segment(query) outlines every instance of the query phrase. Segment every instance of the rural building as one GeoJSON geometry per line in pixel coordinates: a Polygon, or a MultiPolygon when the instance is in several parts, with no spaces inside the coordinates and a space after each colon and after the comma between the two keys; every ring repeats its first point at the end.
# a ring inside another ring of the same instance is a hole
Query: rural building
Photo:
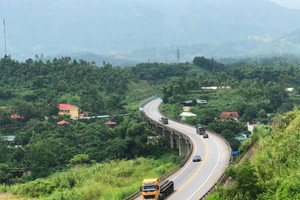
{"type": "Polygon", "coordinates": [[[207,104],[208,103],[207,100],[203,100],[197,99],[196,98],[197,104],[207,104]]]}
{"type": "Polygon", "coordinates": [[[69,124],[69,122],[63,120],[57,123],[58,125],[65,124],[69,124]]]}
{"type": "Polygon", "coordinates": [[[223,120],[231,120],[229,119],[237,120],[239,116],[237,112],[222,112],[219,118],[223,120]]]}
{"type": "Polygon", "coordinates": [[[182,121],[186,119],[188,117],[197,117],[197,115],[191,112],[182,112],[180,115],[180,121],[182,121]]]}
{"type": "Polygon", "coordinates": [[[15,114],[14,114],[9,117],[12,119],[23,119],[25,117],[15,114]]]}
{"type": "Polygon", "coordinates": [[[106,124],[111,128],[115,127],[117,124],[116,122],[109,121],[104,124],[106,124]]]}
{"type": "Polygon", "coordinates": [[[249,124],[249,121],[247,124],[248,131],[250,131],[252,133],[255,127],[259,126],[259,124],[249,124]]]}
{"type": "Polygon", "coordinates": [[[197,104],[205,104],[209,103],[205,100],[195,99],[193,103],[193,100],[189,100],[181,102],[182,105],[187,106],[193,106],[197,104]]]}
{"type": "Polygon", "coordinates": [[[9,145],[10,146],[14,144],[15,142],[16,136],[12,135],[8,135],[10,136],[2,136],[4,141],[5,141],[6,145],[9,145]]]}
{"type": "Polygon", "coordinates": [[[59,115],[67,114],[70,115],[71,118],[78,118],[78,112],[79,108],[75,106],[67,104],[58,104],[59,111],[59,115]]]}

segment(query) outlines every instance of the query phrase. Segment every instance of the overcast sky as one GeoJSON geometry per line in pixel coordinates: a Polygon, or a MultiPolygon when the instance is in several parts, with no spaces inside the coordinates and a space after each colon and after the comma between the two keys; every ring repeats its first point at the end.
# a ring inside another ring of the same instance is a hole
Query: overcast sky
{"type": "Polygon", "coordinates": [[[278,3],[280,5],[293,9],[300,9],[300,0],[270,0],[270,1],[278,3]]]}
{"type": "Polygon", "coordinates": [[[84,0],[0,0],[0,58],[4,53],[4,27],[1,19],[5,19],[7,53],[15,58],[24,59],[37,54],[54,55],[82,52],[91,52],[104,55],[143,49],[207,43],[212,44],[217,44],[225,42],[242,40],[250,36],[273,35],[284,34],[300,28],[300,0],[162,0],[84,0]]]}

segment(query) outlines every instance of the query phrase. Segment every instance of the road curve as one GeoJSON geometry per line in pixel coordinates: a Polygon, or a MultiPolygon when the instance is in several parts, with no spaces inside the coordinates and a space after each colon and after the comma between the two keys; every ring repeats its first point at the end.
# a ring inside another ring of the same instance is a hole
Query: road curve
{"type": "MultiPolygon", "coordinates": [[[[175,174],[168,178],[174,181],[175,190],[172,194],[168,196],[167,200],[198,200],[216,183],[223,173],[229,164],[230,154],[230,149],[224,140],[217,136],[213,134],[208,132],[209,138],[204,139],[204,138],[196,133],[196,129],[191,126],[182,124],[173,120],[169,120],[168,126],[188,136],[191,140],[194,146],[192,155],[200,155],[203,161],[199,162],[192,162],[192,159],[188,160],[187,164],[179,171],[175,174]]],[[[162,116],[159,111],[158,107],[162,100],[160,99],[155,99],[144,106],[144,113],[156,122],[162,116]]],[[[138,199],[142,199],[140,196],[138,199]]]]}

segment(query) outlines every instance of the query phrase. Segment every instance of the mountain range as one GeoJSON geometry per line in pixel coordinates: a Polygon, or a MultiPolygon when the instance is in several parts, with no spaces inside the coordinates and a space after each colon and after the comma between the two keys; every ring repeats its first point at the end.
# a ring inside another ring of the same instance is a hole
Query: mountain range
{"type": "MultiPolygon", "coordinates": [[[[279,52],[298,50],[298,46],[289,37],[290,44],[280,39],[283,33],[289,33],[295,36],[294,30],[300,29],[300,10],[285,8],[267,0],[163,0],[120,0],[104,1],[88,0],[84,1],[74,0],[65,1],[53,0],[45,0],[41,1],[33,0],[22,1],[18,0],[9,1],[5,0],[0,2],[0,12],[6,21],[7,52],[14,58],[23,60],[36,54],[43,54],[49,56],[80,54],[86,54],[90,52],[95,55],[100,55],[106,59],[112,57],[116,60],[121,60],[148,61],[177,61],[177,47],[180,53],[180,60],[185,61],[196,55],[214,56],[221,57],[234,55],[255,54],[261,52],[265,53],[265,48],[277,47],[273,50],[279,52]],[[289,49],[280,48],[287,45],[289,49]]],[[[0,40],[0,47],[3,46],[3,40],[0,40]]]]}

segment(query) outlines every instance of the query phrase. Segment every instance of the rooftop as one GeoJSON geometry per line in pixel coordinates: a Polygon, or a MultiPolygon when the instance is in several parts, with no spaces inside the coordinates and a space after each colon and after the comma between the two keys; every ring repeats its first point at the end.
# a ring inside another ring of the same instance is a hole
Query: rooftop
{"type": "Polygon", "coordinates": [[[186,117],[196,117],[197,115],[191,112],[183,112],[179,115],[181,116],[186,117]]]}
{"type": "Polygon", "coordinates": [[[118,123],[115,122],[109,121],[104,124],[111,125],[116,125],[118,123]]]}
{"type": "Polygon", "coordinates": [[[233,116],[237,118],[239,117],[238,113],[236,112],[222,112],[220,116],[221,119],[227,119],[231,116],[233,116]]]}
{"type": "Polygon", "coordinates": [[[58,125],[65,124],[69,124],[69,122],[63,120],[57,123],[58,125]]]}
{"type": "Polygon", "coordinates": [[[11,142],[15,140],[16,136],[12,135],[8,135],[10,136],[3,136],[4,140],[8,142],[11,142]]]}
{"type": "Polygon", "coordinates": [[[68,104],[58,104],[58,108],[61,109],[80,109],[78,107],[68,104]]]}

